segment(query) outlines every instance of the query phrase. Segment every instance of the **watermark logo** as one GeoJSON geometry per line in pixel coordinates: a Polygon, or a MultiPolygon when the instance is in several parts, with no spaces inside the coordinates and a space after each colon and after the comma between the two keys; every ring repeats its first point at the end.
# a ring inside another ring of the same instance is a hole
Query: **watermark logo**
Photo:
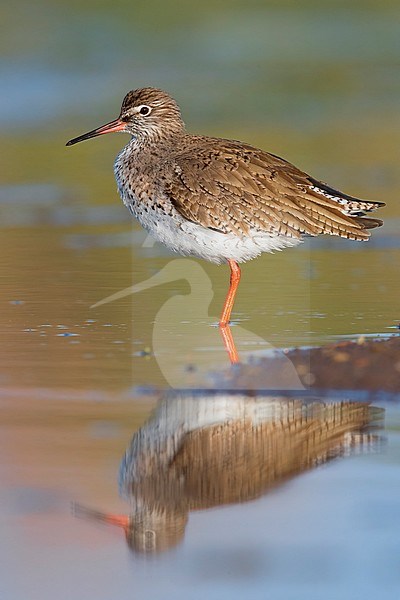
{"type": "MultiPolygon", "coordinates": [[[[232,327],[219,328],[217,320],[209,315],[209,307],[214,295],[212,281],[203,267],[192,259],[181,258],[170,260],[163,268],[150,278],[119,291],[97,302],[91,308],[96,308],[158,286],[177,281],[187,281],[190,290],[185,295],[179,292],[163,301],[152,324],[152,351],[160,371],[169,386],[176,389],[200,387],[213,387],[215,373],[228,367],[230,363],[241,362],[241,351],[247,349],[246,355],[274,354],[274,367],[268,374],[265,369],[259,385],[256,380],[251,381],[254,389],[300,390],[304,388],[292,363],[282,350],[276,348],[266,340],[237,323],[232,327]]],[[[152,238],[146,238],[145,244],[152,244],[152,238]]],[[[243,379],[243,387],[248,387],[248,380],[243,379]]]]}

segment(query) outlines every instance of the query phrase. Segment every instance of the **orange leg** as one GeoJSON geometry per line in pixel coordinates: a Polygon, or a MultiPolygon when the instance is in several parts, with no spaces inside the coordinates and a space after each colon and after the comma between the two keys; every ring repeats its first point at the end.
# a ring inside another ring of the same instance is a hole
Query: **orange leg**
{"type": "Polygon", "coordinates": [[[220,332],[227,352],[230,360],[231,364],[236,364],[240,362],[239,356],[236,348],[235,344],[229,324],[225,326],[220,328],[220,332]]]}
{"type": "Polygon", "coordinates": [[[235,260],[229,259],[228,261],[230,268],[231,273],[230,276],[230,286],[225,301],[222,313],[219,324],[221,328],[228,326],[229,324],[231,313],[234,303],[236,293],[240,280],[241,272],[239,266],[235,260]]]}

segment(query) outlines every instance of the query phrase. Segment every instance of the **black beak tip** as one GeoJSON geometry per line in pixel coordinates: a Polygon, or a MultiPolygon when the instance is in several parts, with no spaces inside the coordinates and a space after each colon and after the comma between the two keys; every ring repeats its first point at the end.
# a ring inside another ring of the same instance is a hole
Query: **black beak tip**
{"type": "Polygon", "coordinates": [[[70,146],[74,144],[74,140],[70,140],[64,145],[69,146],[70,146]]]}

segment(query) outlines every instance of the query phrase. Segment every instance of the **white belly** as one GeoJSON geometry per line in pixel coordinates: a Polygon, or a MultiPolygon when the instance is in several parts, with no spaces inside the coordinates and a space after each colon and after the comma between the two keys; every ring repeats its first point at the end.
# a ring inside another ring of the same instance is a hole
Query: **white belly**
{"type": "Polygon", "coordinates": [[[264,252],[271,252],[298,244],[300,240],[285,236],[273,235],[254,230],[244,237],[239,237],[234,234],[226,234],[215,231],[186,220],[173,207],[170,214],[166,215],[160,211],[139,203],[127,205],[131,212],[148,232],[153,235],[156,240],[162,243],[170,249],[182,255],[190,255],[216,263],[226,262],[229,258],[239,262],[244,262],[252,259],[264,252]]]}

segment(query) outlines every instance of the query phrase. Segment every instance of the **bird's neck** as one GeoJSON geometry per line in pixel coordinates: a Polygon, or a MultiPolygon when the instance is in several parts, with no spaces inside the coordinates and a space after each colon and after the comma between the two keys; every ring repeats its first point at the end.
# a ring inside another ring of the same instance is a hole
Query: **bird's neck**
{"type": "Polygon", "coordinates": [[[178,148],[182,139],[185,135],[185,130],[181,131],[177,131],[160,134],[157,132],[150,134],[139,136],[133,136],[126,146],[124,151],[129,154],[155,154],[168,152],[170,150],[178,148]]]}

